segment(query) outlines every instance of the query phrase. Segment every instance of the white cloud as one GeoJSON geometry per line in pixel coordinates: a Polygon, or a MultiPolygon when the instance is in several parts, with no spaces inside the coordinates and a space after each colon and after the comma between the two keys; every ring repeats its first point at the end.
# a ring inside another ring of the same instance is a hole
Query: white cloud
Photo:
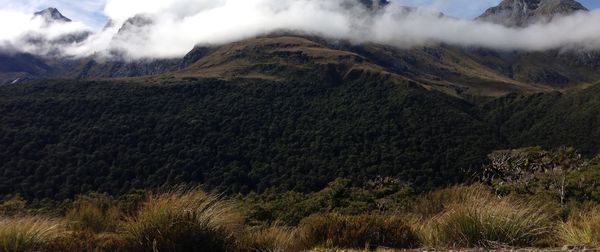
{"type": "MultiPolygon", "coordinates": [[[[426,44],[443,43],[461,46],[476,46],[502,49],[539,50],[576,47],[591,49],[600,49],[600,20],[600,11],[594,11],[563,18],[555,19],[552,23],[534,25],[524,29],[509,28],[499,25],[478,22],[470,20],[446,17],[439,17],[435,11],[447,5],[450,0],[436,0],[430,7],[408,14],[401,7],[399,3],[393,4],[384,11],[374,14],[359,8],[342,8],[342,3],[351,0],[107,0],[103,13],[117,22],[116,26],[93,35],[86,43],[69,45],[63,48],[66,54],[84,56],[116,48],[125,50],[130,58],[157,57],[165,58],[182,56],[197,44],[217,44],[230,42],[283,29],[324,36],[329,38],[350,40],[356,43],[367,42],[382,43],[400,47],[408,47],[426,44]],[[154,23],[148,27],[131,31],[127,34],[121,34],[118,40],[113,39],[124,21],[137,14],[146,14],[154,18],[154,23]]],[[[28,24],[1,30],[0,40],[14,40],[20,34],[32,29],[28,24]]],[[[55,30],[59,33],[71,31],[83,27],[72,27],[55,30]]],[[[21,20],[25,20],[26,15],[13,12],[8,13],[21,20]]],[[[90,5],[91,9],[98,8],[90,5]]]]}

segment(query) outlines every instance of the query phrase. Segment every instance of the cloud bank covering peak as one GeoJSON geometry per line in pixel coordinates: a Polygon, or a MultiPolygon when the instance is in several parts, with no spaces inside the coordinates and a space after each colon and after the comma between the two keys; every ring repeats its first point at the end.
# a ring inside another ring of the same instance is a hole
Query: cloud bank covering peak
{"type": "Polygon", "coordinates": [[[442,44],[491,48],[505,50],[525,50],[530,51],[554,49],[573,49],[600,50],[600,11],[594,10],[552,19],[550,23],[537,23],[524,28],[510,28],[502,25],[440,15],[435,8],[422,8],[408,9],[399,2],[393,2],[385,8],[378,10],[367,9],[362,5],[354,4],[354,0],[138,0],[107,0],[103,13],[111,20],[111,25],[98,29],[87,26],[73,18],[74,22],[57,22],[49,24],[40,18],[32,18],[32,14],[17,8],[0,8],[0,46],[6,51],[19,51],[44,55],[50,53],[74,57],[119,55],[128,59],[181,57],[197,44],[216,45],[240,40],[281,30],[330,38],[348,40],[354,43],[379,43],[405,48],[417,46],[442,44]],[[60,38],[91,32],[86,40],[65,40],[60,38]]]}

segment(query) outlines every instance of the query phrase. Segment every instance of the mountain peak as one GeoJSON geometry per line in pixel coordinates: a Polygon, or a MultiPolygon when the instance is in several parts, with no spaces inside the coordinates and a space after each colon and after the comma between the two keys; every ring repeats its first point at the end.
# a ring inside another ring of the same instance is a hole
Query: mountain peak
{"type": "Polygon", "coordinates": [[[34,13],[34,17],[40,17],[44,19],[47,23],[58,22],[71,22],[71,19],[68,18],[62,15],[58,10],[58,9],[51,7],[48,8],[34,13]]]}
{"type": "Polygon", "coordinates": [[[523,27],[538,22],[546,22],[550,21],[555,17],[569,15],[579,11],[588,11],[582,4],[574,0],[503,0],[499,5],[488,9],[479,17],[477,19],[479,20],[501,24],[511,27],[523,27]]]}
{"type": "Polygon", "coordinates": [[[385,6],[389,4],[390,2],[387,0],[360,0],[360,3],[370,9],[377,9],[385,6]]]}

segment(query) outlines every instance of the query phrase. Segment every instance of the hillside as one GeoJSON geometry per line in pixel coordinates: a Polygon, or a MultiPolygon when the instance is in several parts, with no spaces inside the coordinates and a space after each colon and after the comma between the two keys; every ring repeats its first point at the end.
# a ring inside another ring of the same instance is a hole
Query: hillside
{"type": "Polygon", "coordinates": [[[136,188],[186,182],[197,182],[232,192],[261,191],[271,187],[287,190],[308,191],[318,189],[336,177],[351,176],[358,182],[377,176],[398,176],[420,188],[429,188],[461,180],[461,169],[480,162],[488,152],[501,145],[502,140],[496,136],[494,130],[480,120],[472,105],[442,93],[426,90],[416,83],[391,81],[384,76],[350,74],[345,77],[332,68],[325,68],[284,82],[248,79],[232,81],[210,79],[163,81],[155,84],[139,82],[105,81],[100,82],[48,81],[0,88],[0,142],[4,147],[0,154],[2,193],[17,191],[28,197],[64,197],[88,190],[97,190],[120,193],[136,188]]]}
{"type": "MultiPolygon", "coordinates": [[[[187,66],[178,65],[180,70],[153,76],[92,81],[40,81],[0,87],[0,143],[5,147],[0,154],[1,169],[5,175],[0,183],[0,192],[7,193],[17,191],[28,197],[65,197],[90,190],[124,193],[131,189],[189,182],[202,183],[217,189],[232,192],[262,191],[272,187],[284,190],[312,191],[320,188],[337,177],[353,177],[355,184],[379,176],[395,176],[423,190],[467,179],[462,172],[481,165],[486,154],[496,149],[535,145],[554,147],[570,144],[587,153],[598,153],[596,138],[588,138],[597,128],[595,98],[597,85],[580,91],[552,92],[548,85],[526,84],[501,74],[502,67],[518,66],[532,59],[549,62],[562,60],[567,56],[544,53],[499,54],[483,50],[458,49],[444,46],[403,50],[371,44],[359,45],[337,43],[317,38],[282,34],[250,39],[215,48],[198,47],[182,60],[187,66]],[[500,96],[482,103],[480,96],[500,96]],[[506,58],[513,64],[500,66],[506,58]],[[509,92],[522,93],[501,96],[509,92]]],[[[569,76],[584,76],[588,82],[595,75],[586,73],[597,66],[571,62],[582,72],[571,72],[569,76]]],[[[543,71],[563,71],[564,65],[547,63],[543,71]]],[[[534,64],[528,64],[532,68],[514,67],[527,72],[534,72],[534,64]]]]}
{"type": "Polygon", "coordinates": [[[483,106],[487,114],[488,121],[499,126],[500,133],[516,146],[539,145],[554,147],[565,145],[575,146],[587,154],[597,154],[600,144],[600,121],[598,115],[600,111],[600,82],[586,89],[562,94],[557,92],[527,96],[514,94],[499,99],[483,106]]]}
{"type": "Polygon", "coordinates": [[[54,77],[76,79],[98,79],[149,76],[154,75],[153,79],[159,79],[168,76],[176,78],[189,77],[207,77],[224,79],[241,78],[265,78],[282,80],[290,74],[299,74],[307,68],[331,64],[341,71],[365,70],[392,76],[400,80],[413,80],[431,89],[435,89],[457,97],[468,98],[473,96],[496,97],[512,92],[532,93],[566,89],[571,87],[586,86],[600,79],[599,55],[594,52],[561,52],[557,51],[543,52],[501,52],[487,49],[461,48],[447,46],[423,47],[403,49],[376,44],[353,45],[344,41],[327,40],[322,38],[290,34],[274,34],[269,36],[258,37],[221,46],[197,47],[180,59],[143,59],[132,61],[113,59],[105,59],[85,58],[77,60],[58,61],[35,57],[36,61],[24,61],[14,56],[5,56],[7,68],[0,69],[5,83],[11,83],[21,76],[26,76],[31,79],[54,77]]]}
{"type": "Polygon", "coordinates": [[[158,75],[150,79],[197,77],[207,77],[224,79],[247,78],[264,78],[283,81],[290,75],[302,75],[304,71],[326,65],[330,65],[345,74],[352,72],[363,71],[384,75],[400,80],[410,80],[418,83],[429,89],[434,89],[457,97],[468,98],[475,96],[496,97],[512,92],[532,93],[566,89],[577,86],[586,86],[600,78],[600,74],[596,71],[600,66],[594,63],[597,54],[571,52],[567,53],[555,52],[532,53],[518,52],[500,52],[484,49],[473,49],[444,46],[402,49],[376,44],[353,45],[344,41],[335,41],[314,37],[289,34],[273,34],[212,48],[202,47],[191,51],[183,60],[190,63],[182,64],[182,69],[158,75]],[[192,60],[187,60],[191,55],[200,55],[192,60]]]}

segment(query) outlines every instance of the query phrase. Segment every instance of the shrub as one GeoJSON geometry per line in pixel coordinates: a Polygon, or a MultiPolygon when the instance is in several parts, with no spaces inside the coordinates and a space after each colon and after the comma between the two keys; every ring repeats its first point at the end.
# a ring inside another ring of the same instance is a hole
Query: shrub
{"type": "Polygon", "coordinates": [[[600,211],[595,210],[584,213],[572,215],[567,221],[561,224],[559,231],[559,236],[561,241],[565,244],[579,244],[600,245],[600,211]]]}
{"type": "Polygon", "coordinates": [[[538,245],[552,236],[554,228],[551,216],[547,212],[546,206],[529,201],[495,197],[491,194],[474,187],[463,191],[464,195],[456,202],[447,204],[442,212],[425,223],[420,229],[421,238],[427,245],[438,246],[467,247],[532,246],[538,245]]]}
{"type": "Polygon", "coordinates": [[[40,217],[17,217],[1,218],[0,216],[0,251],[6,252],[27,251],[39,250],[64,234],[64,226],[62,222],[40,217]]]}
{"type": "Polygon", "coordinates": [[[115,232],[119,224],[119,222],[122,217],[122,211],[116,205],[115,201],[110,196],[102,194],[92,194],[85,196],[81,196],[77,198],[70,209],[66,212],[66,218],[73,229],[79,231],[85,231],[97,233],[106,232],[115,232]]]}
{"type": "Polygon", "coordinates": [[[239,234],[243,229],[243,219],[230,202],[198,190],[185,190],[181,189],[161,194],[150,195],[145,203],[135,216],[127,218],[123,226],[124,234],[131,251],[222,251],[230,250],[236,245],[239,234]]]}
{"type": "Polygon", "coordinates": [[[27,205],[27,202],[19,195],[15,195],[2,201],[0,201],[0,215],[10,216],[17,215],[24,213],[27,205]]]}
{"type": "Polygon", "coordinates": [[[404,219],[396,216],[368,215],[353,215],[326,214],[312,216],[303,221],[301,228],[305,247],[310,248],[318,246],[330,247],[353,248],[365,248],[365,246],[380,246],[396,248],[412,248],[418,245],[418,238],[409,225],[404,219]]]}

